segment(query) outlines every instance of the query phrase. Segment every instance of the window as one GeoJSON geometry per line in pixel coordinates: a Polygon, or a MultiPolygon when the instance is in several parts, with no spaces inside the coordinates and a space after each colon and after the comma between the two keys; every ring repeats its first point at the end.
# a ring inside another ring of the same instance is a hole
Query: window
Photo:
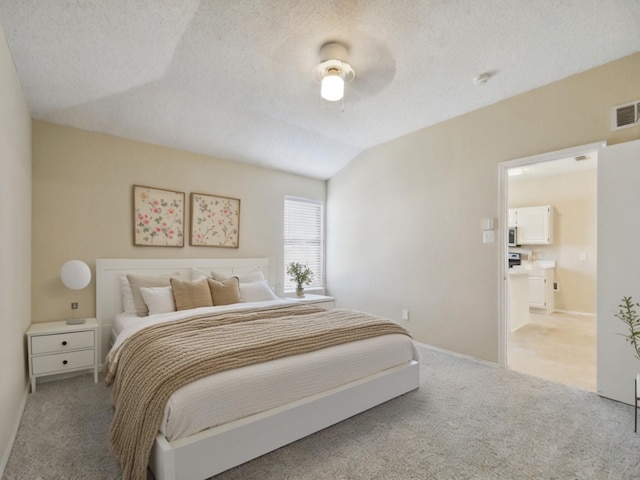
{"type": "Polygon", "coordinates": [[[324,277],[323,202],[290,196],[285,196],[284,209],[284,292],[291,292],[295,291],[296,286],[290,279],[286,273],[287,266],[292,262],[298,262],[307,265],[313,273],[313,280],[311,284],[303,287],[308,288],[324,288],[324,277]]]}

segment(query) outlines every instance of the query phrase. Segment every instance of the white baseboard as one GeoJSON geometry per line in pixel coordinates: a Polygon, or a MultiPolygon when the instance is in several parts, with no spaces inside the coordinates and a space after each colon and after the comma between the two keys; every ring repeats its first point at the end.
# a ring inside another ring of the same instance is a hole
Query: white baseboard
{"type": "Polygon", "coordinates": [[[30,384],[27,382],[26,386],[16,419],[14,426],[13,431],[6,449],[2,456],[0,463],[0,478],[3,478],[5,468],[8,462],[11,451],[17,435],[21,420],[26,404],[29,393],[30,384]]]}
{"type": "Polygon", "coordinates": [[[414,344],[415,343],[429,349],[461,358],[469,360],[489,366],[494,367],[499,367],[498,363],[491,362],[484,360],[471,356],[452,351],[451,351],[427,344],[419,342],[414,340],[414,344]]]}
{"type": "Polygon", "coordinates": [[[596,313],[591,313],[575,311],[563,310],[559,309],[555,309],[553,313],[559,313],[575,315],[583,316],[596,317],[596,313]]]}

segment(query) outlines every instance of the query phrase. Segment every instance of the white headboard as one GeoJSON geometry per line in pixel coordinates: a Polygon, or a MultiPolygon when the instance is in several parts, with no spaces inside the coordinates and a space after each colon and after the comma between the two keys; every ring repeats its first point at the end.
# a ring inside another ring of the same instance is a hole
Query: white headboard
{"type": "Polygon", "coordinates": [[[99,357],[102,362],[109,350],[111,332],[115,316],[123,311],[119,274],[158,275],[179,272],[184,279],[191,279],[191,270],[195,269],[209,272],[213,270],[231,275],[245,273],[257,267],[261,268],[265,277],[270,285],[274,284],[269,267],[269,259],[263,258],[226,258],[222,259],[209,258],[205,259],[96,259],[96,316],[100,329],[99,357]]]}

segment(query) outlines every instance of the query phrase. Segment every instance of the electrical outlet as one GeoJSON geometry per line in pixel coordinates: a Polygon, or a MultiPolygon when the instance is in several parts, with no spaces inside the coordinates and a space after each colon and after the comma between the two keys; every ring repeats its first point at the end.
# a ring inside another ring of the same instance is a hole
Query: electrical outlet
{"type": "Polygon", "coordinates": [[[71,309],[73,310],[78,309],[78,302],[72,302],[71,305],[71,309]]]}
{"type": "Polygon", "coordinates": [[[402,309],[402,320],[410,321],[409,320],[409,310],[407,309],[402,309]]]}

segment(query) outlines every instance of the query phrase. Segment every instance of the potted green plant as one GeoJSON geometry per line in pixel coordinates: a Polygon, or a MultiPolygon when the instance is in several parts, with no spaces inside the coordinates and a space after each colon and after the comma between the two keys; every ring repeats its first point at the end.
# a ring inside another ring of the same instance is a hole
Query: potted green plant
{"type": "Polygon", "coordinates": [[[313,279],[313,273],[307,265],[296,262],[290,262],[287,268],[287,273],[289,276],[291,281],[296,284],[296,293],[298,297],[304,297],[304,286],[302,285],[307,285],[311,283],[313,279]]]}
{"type": "MultiPolygon", "coordinates": [[[[622,302],[619,306],[619,311],[615,316],[621,320],[627,325],[629,333],[623,336],[632,345],[635,351],[635,357],[640,359],[640,317],[634,307],[640,307],[640,303],[634,304],[631,297],[623,297],[622,302]]],[[[640,399],[640,373],[635,378],[635,397],[634,420],[634,432],[637,432],[638,416],[638,406],[640,399]]]]}
{"type": "Polygon", "coordinates": [[[631,344],[635,351],[636,358],[640,359],[640,316],[635,309],[635,307],[640,307],[640,303],[634,303],[631,297],[623,297],[622,302],[619,306],[619,311],[615,316],[621,320],[627,325],[629,331],[628,335],[624,335],[626,340],[631,344]]]}

